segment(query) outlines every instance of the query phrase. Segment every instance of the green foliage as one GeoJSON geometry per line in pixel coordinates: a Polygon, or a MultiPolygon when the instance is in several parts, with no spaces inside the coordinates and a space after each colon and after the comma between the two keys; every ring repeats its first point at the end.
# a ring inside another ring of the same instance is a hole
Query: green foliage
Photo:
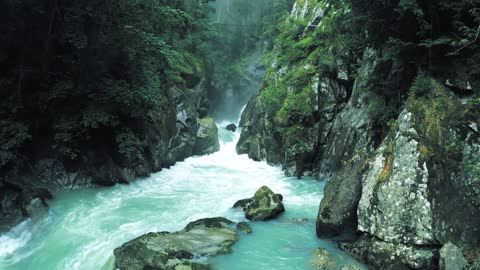
{"type": "Polygon", "coordinates": [[[314,78],[318,71],[313,65],[307,65],[308,66],[304,66],[292,67],[289,71],[285,76],[284,79],[284,83],[287,85],[292,87],[296,89],[301,89],[307,87],[311,82],[313,78],[314,78]]]}
{"type": "Polygon", "coordinates": [[[5,165],[8,163],[13,161],[18,158],[18,154],[20,151],[23,144],[31,140],[31,135],[30,135],[28,126],[25,123],[6,120],[0,120],[0,167],[5,165]]]}
{"type": "Polygon", "coordinates": [[[129,162],[133,162],[137,158],[141,157],[142,146],[141,142],[135,134],[130,130],[126,129],[117,134],[115,138],[116,143],[118,148],[118,152],[126,158],[129,162]]]}
{"type": "Polygon", "coordinates": [[[386,123],[389,118],[387,117],[389,116],[388,112],[388,108],[384,98],[380,97],[376,95],[372,95],[372,96],[368,104],[368,106],[367,111],[371,118],[377,122],[378,123],[386,123]]]}
{"type": "Polygon", "coordinates": [[[304,90],[299,93],[294,93],[287,95],[280,110],[277,112],[276,116],[282,119],[288,119],[288,117],[295,114],[300,115],[308,115],[312,113],[313,109],[313,104],[316,97],[315,93],[309,88],[305,88],[304,90]]]}
{"type": "Polygon", "coordinates": [[[205,52],[201,46],[205,41],[209,27],[207,20],[207,5],[201,1],[188,3],[180,0],[166,1],[149,0],[87,1],[55,1],[51,2],[27,0],[0,2],[0,44],[0,65],[2,69],[0,76],[0,116],[5,122],[0,125],[0,133],[3,138],[0,155],[0,170],[20,156],[30,157],[47,154],[57,158],[79,158],[85,152],[101,149],[117,149],[129,158],[133,157],[133,148],[144,131],[142,126],[162,123],[167,112],[174,110],[175,102],[169,99],[167,91],[172,87],[184,88],[183,74],[203,75],[205,52]]]}
{"type": "Polygon", "coordinates": [[[433,94],[435,90],[434,87],[434,82],[432,78],[423,74],[419,74],[415,79],[412,85],[410,90],[411,94],[412,95],[416,98],[428,96],[429,94],[433,94]]]}
{"type": "Polygon", "coordinates": [[[445,87],[438,82],[427,76],[420,75],[415,81],[412,87],[412,93],[419,92],[422,94],[418,96],[412,95],[407,102],[407,108],[415,117],[416,130],[419,131],[427,145],[435,148],[442,149],[448,153],[458,152],[458,140],[452,135],[451,130],[458,130],[458,128],[465,124],[466,117],[468,111],[468,107],[461,104],[456,97],[446,91],[445,87]],[[416,90],[413,88],[419,88],[416,90]]]}
{"type": "Polygon", "coordinates": [[[310,150],[304,139],[306,134],[305,133],[306,131],[304,126],[298,125],[293,125],[286,127],[280,127],[279,129],[283,142],[283,144],[288,151],[292,154],[297,153],[304,153],[310,151],[310,150]]]}
{"type": "Polygon", "coordinates": [[[284,87],[282,87],[269,86],[265,88],[260,92],[260,96],[262,103],[263,107],[268,116],[274,116],[277,111],[282,107],[283,102],[287,96],[287,89],[284,87]]]}

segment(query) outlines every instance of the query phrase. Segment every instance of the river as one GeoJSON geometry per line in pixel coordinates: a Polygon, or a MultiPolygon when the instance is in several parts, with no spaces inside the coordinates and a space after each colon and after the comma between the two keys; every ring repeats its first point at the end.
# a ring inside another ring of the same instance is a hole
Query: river
{"type": "Polygon", "coordinates": [[[275,192],[283,194],[286,213],[274,221],[251,223],[254,232],[250,235],[241,235],[232,254],[208,259],[215,269],[233,270],[270,269],[280,270],[305,269],[314,269],[311,262],[315,248],[324,247],[331,251],[339,262],[339,267],[347,263],[359,265],[346,254],[336,249],[332,241],[318,239],[315,235],[315,220],[319,203],[323,195],[324,183],[310,178],[297,179],[284,176],[281,168],[250,160],[246,155],[236,155],[234,146],[240,134],[219,128],[221,150],[215,154],[199,157],[193,157],[144,179],[139,179],[128,185],[118,185],[114,187],[76,190],[58,193],[45,214],[20,224],[12,230],[0,236],[0,269],[17,270],[39,270],[112,269],[113,249],[134,238],[148,232],[157,231],[175,231],[183,229],[188,222],[207,217],[223,216],[237,222],[245,220],[242,211],[230,208],[236,200],[251,197],[260,186],[267,185],[275,192]],[[309,218],[308,222],[301,224],[292,223],[291,218],[309,218]]]}

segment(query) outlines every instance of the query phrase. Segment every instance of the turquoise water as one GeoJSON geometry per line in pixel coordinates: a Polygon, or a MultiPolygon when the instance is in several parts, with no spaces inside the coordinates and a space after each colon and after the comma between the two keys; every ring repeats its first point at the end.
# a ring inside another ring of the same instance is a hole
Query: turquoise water
{"type": "Polygon", "coordinates": [[[270,166],[263,162],[254,162],[244,155],[237,155],[234,149],[238,135],[220,128],[221,150],[217,153],[207,156],[190,158],[168,169],[127,185],[118,185],[114,187],[70,191],[56,194],[48,212],[32,220],[28,220],[0,237],[0,269],[36,270],[73,269],[112,269],[113,249],[131,239],[150,231],[175,231],[183,229],[188,222],[207,217],[223,216],[235,221],[244,221],[243,212],[230,208],[236,200],[251,197],[260,186],[267,185],[275,192],[283,194],[286,213],[277,220],[251,223],[254,231],[251,235],[242,235],[231,255],[215,257],[209,260],[216,269],[232,270],[239,269],[314,269],[311,263],[314,248],[325,247],[334,253],[338,262],[338,268],[345,263],[356,264],[350,257],[335,248],[332,242],[317,239],[315,235],[315,218],[323,192],[324,183],[307,178],[301,180],[285,177],[280,168],[270,166]],[[309,218],[309,222],[302,224],[293,224],[290,218],[309,218]]]}

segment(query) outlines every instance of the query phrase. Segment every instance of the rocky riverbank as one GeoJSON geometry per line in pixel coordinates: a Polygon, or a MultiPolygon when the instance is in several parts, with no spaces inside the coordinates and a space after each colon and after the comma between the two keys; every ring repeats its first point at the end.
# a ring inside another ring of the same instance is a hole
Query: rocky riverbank
{"type": "Polygon", "coordinates": [[[428,74],[404,58],[384,59],[395,50],[387,46],[375,49],[364,48],[360,60],[337,55],[331,71],[324,72],[317,62],[322,46],[315,43],[318,34],[327,29],[332,18],[322,6],[310,1],[297,1],[288,22],[303,29],[297,32],[297,42],[304,42],[308,52],[283,40],[278,40],[261,91],[247,105],[241,119],[242,134],[236,149],[238,153],[248,154],[250,158],[282,165],[287,175],[301,177],[307,175],[326,181],[325,195],[321,202],[317,220],[317,235],[322,238],[351,233],[361,237],[355,242],[339,246],[366,262],[374,269],[435,269],[445,258],[438,252],[454,242],[460,257],[465,256],[470,265],[479,260],[480,242],[480,205],[477,201],[480,197],[480,151],[478,94],[480,90],[477,78],[455,67],[464,61],[461,57],[454,59],[451,68],[440,66],[437,72],[428,74]],[[376,81],[378,77],[385,92],[378,97],[376,81]],[[390,97],[387,91],[396,90],[399,95],[390,97]]]}

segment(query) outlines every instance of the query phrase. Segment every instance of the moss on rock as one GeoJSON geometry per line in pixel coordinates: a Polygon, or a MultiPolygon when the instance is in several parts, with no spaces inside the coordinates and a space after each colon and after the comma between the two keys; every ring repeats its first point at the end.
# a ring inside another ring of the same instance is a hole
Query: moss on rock
{"type": "Polygon", "coordinates": [[[196,257],[230,253],[233,245],[238,239],[236,231],[228,227],[234,222],[224,218],[219,217],[217,218],[208,218],[195,221],[188,224],[184,230],[173,233],[166,232],[154,233],[148,233],[126,243],[114,250],[115,262],[115,269],[132,270],[157,269],[161,270],[186,269],[209,269],[209,266],[195,260],[196,257]]]}
{"type": "Polygon", "coordinates": [[[234,205],[235,208],[240,207],[245,211],[245,215],[247,219],[254,221],[262,221],[272,219],[276,217],[280,214],[285,211],[284,206],[282,202],[283,196],[280,194],[275,194],[271,189],[266,186],[262,186],[254,195],[251,199],[246,199],[237,201],[234,205]]]}

